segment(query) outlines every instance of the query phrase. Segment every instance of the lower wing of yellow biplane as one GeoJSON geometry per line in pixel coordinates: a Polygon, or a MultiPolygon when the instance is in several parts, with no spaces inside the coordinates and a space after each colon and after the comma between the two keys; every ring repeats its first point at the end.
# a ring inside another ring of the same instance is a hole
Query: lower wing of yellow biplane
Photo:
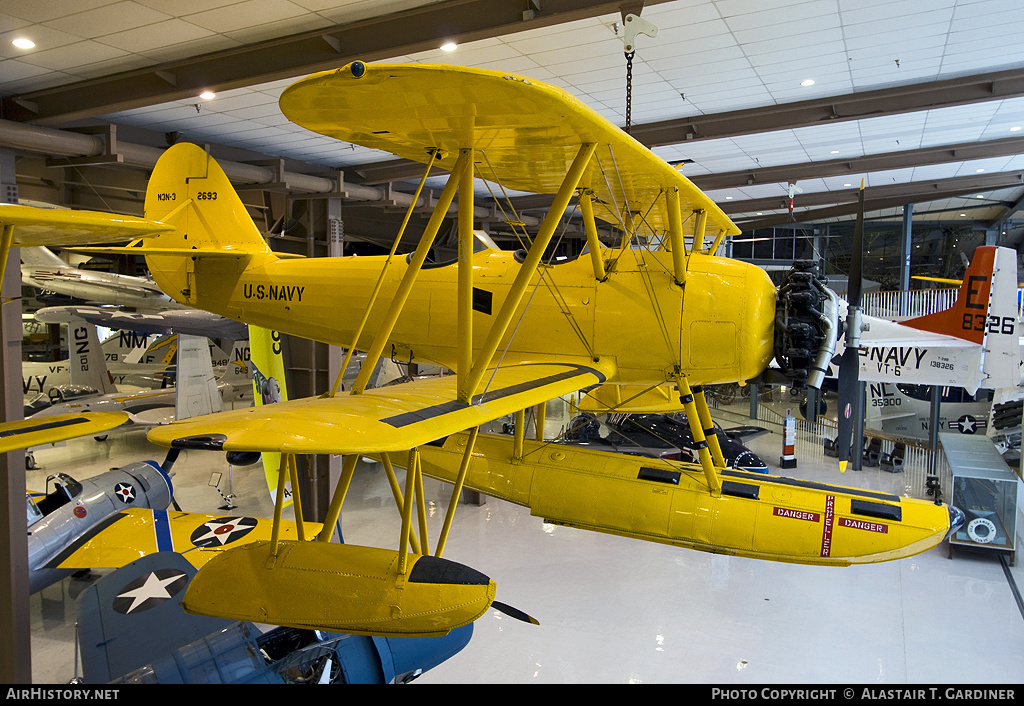
{"type": "Polygon", "coordinates": [[[468,403],[456,400],[456,376],[423,379],[396,386],[364,390],[361,394],[299,399],[266,406],[230,411],[177,422],[149,432],[149,440],[166,447],[238,451],[279,451],[284,453],[351,454],[405,451],[577,390],[605,381],[615,368],[604,362],[587,365],[571,363],[526,363],[493,371],[488,389],[468,403]]]}
{"type": "Polygon", "coordinates": [[[93,413],[76,413],[50,416],[43,419],[34,419],[22,420],[0,424],[0,453],[63,441],[83,436],[99,434],[122,424],[128,421],[128,414],[120,412],[93,413]]]}

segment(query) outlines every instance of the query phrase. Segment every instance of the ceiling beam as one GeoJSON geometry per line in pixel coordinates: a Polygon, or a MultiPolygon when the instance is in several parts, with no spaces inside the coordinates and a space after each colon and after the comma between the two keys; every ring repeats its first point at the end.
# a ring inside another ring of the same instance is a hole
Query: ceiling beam
{"type": "MultiPolygon", "coordinates": [[[[950,178],[865,187],[865,200],[898,199],[894,205],[923,202],[980,191],[1024,185],[1024,171],[1012,171],[950,178]]],[[[796,206],[801,208],[844,203],[858,202],[859,188],[854,188],[798,194],[795,198],[796,206]]],[[[725,213],[732,214],[781,209],[788,209],[788,196],[783,196],[755,199],[722,201],[719,205],[725,213]]]]}
{"type": "Polygon", "coordinates": [[[674,119],[632,126],[630,135],[649,147],[680,144],[689,141],[722,138],[883,116],[1024,96],[1024,68],[853,93],[841,96],[826,97],[708,115],[674,119]]]}
{"type": "MultiPolygon", "coordinates": [[[[307,75],[314,72],[335,69],[353,60],[376,61],[437,48],[440,40],[448,39],[462,43],[613,13],[619,13],[624,0],[546,0],[533,4],[503,0],[448,0],[401,12],[265,41],[139,69],[4,98],[1,113],[4,119],[50,126],[94,116],[194,97],[204,90],[223,91],[307,75]]],[[[646,0],[649,6],[668,0],[646,0]]]]}
{"type": "Polygon", "coordinates": [[[994,228],[1001,225],[1005,221],[1010,219],[1018,212],[1024,209],[1024,194],[1017,201],[1011,204],[1004,206],[1003,210],[998,217],[991,220],[985,225],[989,228],[994,228]]]}
{"type": "Polygon", "coordinates": [[[691,181],[704,191],[731,188],[739,188],[755,184],[780,183],[794,183],[803,180],[842,176],[864,175],[873,172],[1021,154],[1024,153],[1024,137],[1013,137],[983,142],[963,143],[884,153],[853,158],[818,161],[715,174],[690,176],[691,181]]]}
{"type": "MultiPolygon", "coordinates": [[[[983,190],[1001,188],[1010,188],[1024,185],[1024,171],[1014,171],[929,181],[915,182],[865,188],[864,208],[866,212],[898,207],[911,203],[920,203],[956,197],[983,190]]],[[[801,194],[798,201],[800,207],[791,215],[787,213],[737,219],[737,223],[746,231],[795,222],[808,222],[851,215],[858,211],[858,189],[801,194]],[[820,206],[837,203],[831,207],[803,209],[808,206],[820,206]]],[[[785,198],[775,198],[722,203],[727,213],[747,213],[760,210],[773,210],[787,207],[785,198]]]]}

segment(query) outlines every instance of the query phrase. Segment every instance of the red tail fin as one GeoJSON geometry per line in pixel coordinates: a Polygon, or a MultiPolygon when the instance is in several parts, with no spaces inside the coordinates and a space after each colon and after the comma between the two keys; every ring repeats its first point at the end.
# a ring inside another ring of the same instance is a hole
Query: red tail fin
{"type": "Polygon", "coordinates": [[[954,336],[979,344],[983,344],[987,324],[993,280],[996,246],[981,246],[976,249],[971,263],[966,272],[953,308],[902,322],[909,327],[954,336]]]}

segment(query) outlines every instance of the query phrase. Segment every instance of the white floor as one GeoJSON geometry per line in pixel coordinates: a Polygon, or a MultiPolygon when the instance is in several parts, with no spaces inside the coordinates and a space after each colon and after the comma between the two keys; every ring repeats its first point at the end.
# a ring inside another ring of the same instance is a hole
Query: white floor
{"type": "MultiPolygon", "coordinates": [[[[492,611],[476,622],[472,641],[460,654],[421,677],[417,683],[703,683],[716,685],[798,683],[861,684],[1024,684],[1024,620],[1012,584],[1024,585],[1020,563],[1007,569],[996,555],[959,550],[950,560],[945,544],[910,559],[863,567],[823,568],[720,556],[544,524],[523,508],[491,498],[482,505],[461,505],[444,556],[481,570],[497,582],[499,599],[538,618],[540,626],[528,625],[492,611]]],[[[229,468],[220,453],[184,452],[175,465],[175,494],[183,510],[218,513],[224,499],[208,482],[212,471],[224,472],[221,489],[235,494],[233,514],[271,517],[273,508],[260,471],[229,468]]],[[[73,598],[84,584],[70,578],[31,597],[34,682],[62,683],[76,676],[73,598]]],[[[35,453],[40,469],[28,473],[29,489],[41,487],[48,473],[60,471],[82,478],[138,458],[163,459],[163,451],[149,445],[141,431],[113,434],[105,443],[86,438],[35,453]]],[[[393,547],[400,522],[381,468],[366,463],[360,467],[342,517],[345,542],[393,547]]],[[[798,468],[781,474],[904,493],[902,477],[872,469],[840,475],[830,464],[798,461],[798,468]]],[[[426,479],[431,542],[438,536],[448,502],[449,486],[426,479]]],[[[750,443],[777,474],[782,439],[775,433],[750,443]]]]}

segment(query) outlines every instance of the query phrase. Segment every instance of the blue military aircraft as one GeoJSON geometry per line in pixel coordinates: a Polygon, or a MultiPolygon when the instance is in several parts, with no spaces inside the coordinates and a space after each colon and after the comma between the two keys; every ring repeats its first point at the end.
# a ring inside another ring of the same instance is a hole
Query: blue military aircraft
{"type": "Polygon", "coordinates": [[[442,637],[392,638],[332,633],[315,630],[277,627],[263,633],[255,624],[184,613],[180,600],[197,569],[176,552],[158,552],[144,557],[110,573],[84,591],[78,598],[79,643],[84,683],[350,683],[406,683],[457,654],[471,641],[473,623],[457,628],[442,637]]]}

